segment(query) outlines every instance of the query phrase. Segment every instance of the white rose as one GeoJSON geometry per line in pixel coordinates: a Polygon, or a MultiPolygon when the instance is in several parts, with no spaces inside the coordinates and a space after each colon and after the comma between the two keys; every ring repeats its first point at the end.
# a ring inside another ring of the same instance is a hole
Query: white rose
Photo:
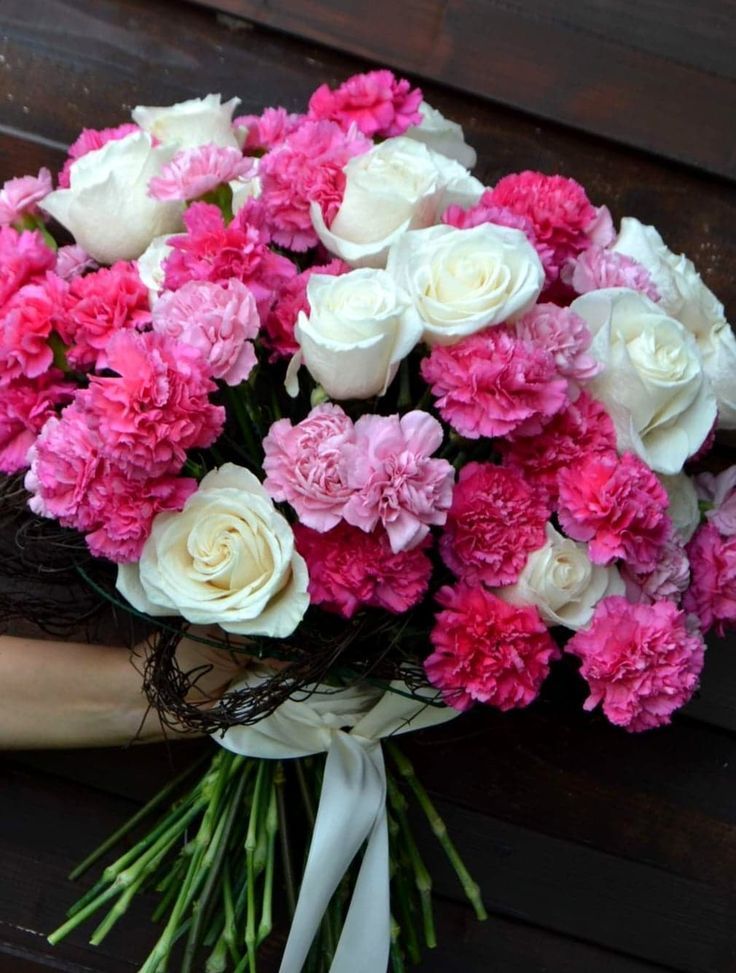
{"type": "Polygon", "coordinates": [[[399,363],[412,349],[421,337],[421,324],[408,318],[409,300],[386,271],[366,268],[356,270],[340,276],[312,274],[306,287],[311,314],[300,313],[295,329],[295,336],[301,347],[301,358],[313,377],[330,397],[338,400],[352,398],[363,399],[384,393],[395,376],[399,363]]]}
{"type": "Polygon", "coordinates": [[[137,106],[132,113],[133,121],[164,144],[174,144],[178,148],[196,147],[207,144],[239,148],[247,131],[235,132],[232,123],[232,116],[235,109],[240,103],[240,98],[233,98],[222,104],[221,94],[209,94],[203,98],[192,99],[169,106],[137,106]]]}
{"type": "Polygon", "coordinates": [[[687,543],[691,538],[699,525],[701,518],[697,492],[692,479],[684,473],[680,473],[672,475],[659,475],[659,480],[666,491],[669,499],[669,504],[667,510],[676,531],[683,543],[687,543]]]}
{"type": "Polygon", "coordinates": [[[437,223],[447,206],[453,203],[470,206],[482,196],[483,186],[458,163],[405,136],[385,140],[365,154],[350,159],[344,169],[346,182],[343,200],[330,228],[326,227],[320,206],[312,202],[310,213],[316,232],[327,249],[353,266],[384,267],[389,247],[407,230],[430,226],[437,223]]]}
{"type": "Polygon", "coordinates": [[[475,166],[477,159],[476,151],[465,142],[463,130],[459,124],[446,118],[440,111],[434,108],[423,100],[418,108],[423,118],[419,125],[411,127],[403,134],[407,137],[423,143],[436,152],[456,161],[466,168],[471,169],[475,166]]]}
{"type": "Polygon", "coordinates": [[[136,261],[136,266],[139,278],[148,289],[149,293],[149,303],[153,306],[164,286],[165,274],[163,264],[173,249],[169,241],[184,234],[164,234],[154,238],[143,253],[136,261]]]}
{"type": "Polygon", "coordinates": [[[593,565],[588,557],[587,546],[564,537],[550,524],[546,524],[547,541],[543,546],[529,555],[525,566],[516,584],[495,590],[498,595],[514,605],[536,605],[543,620],[550,625],[559,625],[576,631],[588,624],[599,601],[606,596],[624,594],[625,586],[616,567],[593,565]]]}
{"type": "Polygon", "coordinates": [[[158,513],[138,564],[119,565],[117,588],[136,609],[155,616],[179,614],[194,624],[219,624],[226,632],[282,638],[294,633],[309,605],[307,566],[295,549],[293,533],[285,518],[277,511],[257,478],[247,470],[229,463],[206,475],[181,512],[158,513]]]}
{"type": "Polygon", "coordinates": [[[44,198],[39,205],[72,233],[77,243],[100,263],[107,264],[139,257],[155,237],[181,229],[182,202],[160,202],[148,196],[148,183],[172,157],[174,148],[160,146],[154,147],[149,135],[139,131],[119,140],[110,141],[100,149],[88,153],[74,162],[70,170],[70,188],[56,190],[44,198]]]}
{"type": "Polygon", "coordinates": [[[691,260],[682,254],[676,254],[667,247],[657,229],[630,217],[622,219],[620,232],[611,249],[634,258],[647,269],[660,294],[660,306],[671,316],[682,322],[695,337],[700,349],[706,374],[710,378],[719,407],[719,426],[728,429],[736,429],[736,340],[726,319],[723,305],[712,291],[706,286],[691,260]]]}
{"type": "Polygon", "coordinates": [[[416,315],[422,321],[425,341],[431,344],[452,344],[487,326],[500,323],[520,316],[536,302],[544,283],[544,271],[536,251],[521,231],[491,224],[484,224],[467,230],[441,225],[406,233],[390,250],[387,269],[409,294],[416,315]]]}
{"type": "Polygon", "coordinates": [[[679,472],[687,458],[698,450],[711,429],[716,413],[716,402],[694,338],[681,323],[665,313],[660,306],[639,293],[625,288],[614,288],[590,292],[575,300],[570,308],[585,320],[593,337],[591,352],[605,367],[589,384],[591,394],[605,405],[616,427],[618,449],[622,452],[633,451],[658,473],[673,474],[679,472]]]}
{"type": "Polygon", "coordinates": [[[238,179],[228,182],[232,192],[232,211],[235,215],[246,203],[250,198],[258,198],[261,194],[261,181],[257,175],[245,180],[238,179]]]}

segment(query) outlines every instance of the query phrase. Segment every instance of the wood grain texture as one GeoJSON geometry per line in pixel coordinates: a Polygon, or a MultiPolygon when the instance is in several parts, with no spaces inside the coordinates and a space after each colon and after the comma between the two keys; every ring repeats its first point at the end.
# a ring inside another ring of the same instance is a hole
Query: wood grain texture
{"type": "Polygon", "coordinates": [[[736,109],[736,80],[733,74],[735,43],[732,6],[722,0],[708,6],[705,17],[699,4],[650,2],[570,0],[563,5],[547,1],[527,3],[510,0],[404,0],[399,17],[394,0],[207,0],[207,5],[354,54],[550,119],[734,178],[736,174],[736,147],[731,136],[736,109]]]}

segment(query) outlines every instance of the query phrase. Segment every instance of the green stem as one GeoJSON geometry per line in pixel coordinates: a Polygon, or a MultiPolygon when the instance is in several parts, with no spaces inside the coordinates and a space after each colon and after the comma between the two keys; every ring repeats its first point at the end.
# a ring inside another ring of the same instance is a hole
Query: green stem
{"type": "MultiPolygon", "coordinates": [[[[266,860],[263,893],[262,911],[257,933],[257,942],[259,946],[268,936],[272,929],[272,912],[273,884],[275,864],[275,846],[278,829],[278,818],[276,788],[276,781],[272,779],[265,822],[265,830],[267,838],[267,856],[266,860]]],[[[284,770],[279,763],[276,768],[276,773],[284,770]]]]}
{"type": "Polygon", "coordinates": [[[437,944],[431,893],[432,889],[432,880],[416,844],[406,812],[407,802],[396,783],[390,776],[387,781],[389,801],[399,827],[401,845],[404,849],[413,872],[416,886],[420,899],[425,943],[428,948],[434,948],[437,944]]]}
{"type": "Polygon", "coordinates": [[[261,816],[262,793],[268,765],[268,760],[262,760],[258,767],[245,845],[247,882],[247,904],[245,942],[247,951],[248,969],[251,973],[256,973],[256,951],[257,947],[255,890],[256,878],[256,851],[258,840],[258,832],[261,816]]]}
{"type": "Polygon", "coordinates": [[[285,776],[283,765],[278,763],[275,776],[275,782],[280,840],[280,845],[283,873],[289,917],[293,918],[296,907],[296,885],[286,809],[286,805],[284,792],[285,776]]]}

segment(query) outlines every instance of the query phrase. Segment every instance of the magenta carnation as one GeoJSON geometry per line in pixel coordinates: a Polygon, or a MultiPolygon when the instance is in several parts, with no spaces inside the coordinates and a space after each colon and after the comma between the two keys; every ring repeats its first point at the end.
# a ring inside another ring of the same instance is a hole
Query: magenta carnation
{"type": "Polygon", "coordinates": [[[352,76],[335,90],[323,83],[312,95],[309,102],[310,118],[335,121],[346,131],[353,125],[366,136],[383,138],[401,135],[410,127],[421,123],[422,117],[419,109],[422,99],[422,92],[404,79],[398,80],[390,70],[380,69],[352,76]]]}
{"type": "Polygon", "coordinates": [[[418,545],[428,533],[430,525],[444,525],[451,502],[454,474],[453,466],[443,459],[433,459],[432,455],[442,443],[443,436],[441,424],[428,414],[420,411],[413,411],[401,416],[363,415],[354,426],[354,441],[343,446],[345,476],[352,494],[343,511],[343,519],[369,533],[380,523],[386,528],[393,552],[407,550],[418,545]]]}
{"type": "Polygon", "coordinates": [[[55,414],[56,408],[71,401],[76,387],[65,381],[63,374],[56,369],[51,369],[36,379],[21,378],[11,382],[0,392],[0,472],[14,474],[28,467],[28,452],[47,420],[55,414]]]}
{"type": "Polygon", "coordinates": [[[263,466],[266,477],[264,487],[274,500],[288,502],[295,510],[303,524],[320,532],[328,531],[341,520],[345,505],[352,495],[342,458],[344,447],[355,440],[353,423],[338,405],[324,404],[313,409],[305,419],[293,426],[289,419],[281,419],[272,425],[263,443],[265,455],[263,466]]]}
{"type": "Polygon", "coordinates": [[[256,163],[252,158],[244,157],[237,148],[207,144],[196,147],[183,149],[176,153],[169,163],[149,183],[149,195],[162,201],[194,200],[224,184],[233,180],[251,178],[255,173],[256,163]]]}
{"type": "Polygon", "coordinates": [[[33,380],[46,372],[52,366],[53,354],[49,341],[52,331],[57,330],[63,310],[65,283],[51,272],[42,279],[25,285],[10,298],[0,312],[0,387],[22,376],[33,380]]]}
{"type": "Polygon", "coordinates": [[[0,190],[0,226],[12,224],[22,220],[26,216],[34,216],[38,214],[38,203],[50,193],[53,187],[51,173],[47,168],[41,168],[36,176],[28,175],[18,178],[14,178],[6,181],[0,190]]]}
{"type": "Polygon", "coordinates": [[[274,303],[264,324],[264,338],[271,352],[272,360],[290,357],[299,350],[299,345],[294,336],[294,328],[300,312],[310,314],[310,306],[307,296],[307,284],[313,274],[337,276],[347,272],[351,269],[349,265],[338,259],[334,259],[328,264],[309,268],[286,281],[276,295],[274,303]]]}
{"type": "Polygon", "coordinates": [[[20,287],[54,267],[56,259],[54,252],[44,241],[40,231],[24,231],[20,232],[13,228],[0,226],[0,314],[3,305],[20,287]]]}
{"type": "Polygon", "coordinates": [[[544,423],[567,404],[567,381],[558,375],[552,355],[540,347],[518,338],[505,326],[496,326],[477,333],[451,346],[436,346],[421,365],[421,374],[437,398],[436,407],[445,421],[467,438],[503,436],[515,431],[524,435],[540,431],[544,423]]]}
{"type": "Polygon", "coordinates": [[[260,322],[254,298],[249,289],[237,279],[231,279],[226,286],[206,281],[190,281],[176,291],[164,293],[154,306],[153,313],[154,330],[197,348],[206,362],[213,377],[233,386],[247,379],[257,360],[252,340],[258,333],[260,322]]]}
{"type": "Polygon", "coordinates": [[[692,578],[690,586],[684,596],[683,605],[686,610],[695,614],[704,633],[714,627],[719,634],[723,635],[727,629],[736,626],[736,536],[722,536],[714,525],[708,523],[698,529],[686,549],[690,562],[692,578]]]}
{"type": "Polygon", "coordinates": [[[588,542],[591,561],[598,564],[608,564],[618,557],[626,560],[635,571],[644,572],[653,570],[672,531],[672,523],[666,511],[669,502],[667,493],[651,469],[634,454],[626,453],[619,458],[612,454],[602,454],[582,457],[578,465],[561,471],[559,475],[559,520],[566,533],[575,540],[588,542]]]}
{"type": "Polygon", "coordinates": [[[496,444],[503,457],[503,464],[522,473],[526,479],[545,495],[551,505],[556,506],[558,497],[558,473],[566,468],[575,469],[583,459],[594,454],[611,453],[615,455],[616,435],[612,421],[602,404],[583,392],[577,399],[554,417],[537,436],[500,441],[496,444]]]}
{"type": "Polygon", "coordinates": [[[484,588],[460,583],[454,587],[442,587],[436,596],[444,610],[438,613],[430,636],[434,652],[425,660],[425,670],[430,683],[441,691],[446,704],[465,711],[475,702],[485,703],[504,711],[529,705],[538,695],[542,684],[548,674],[550,661],[558,657],[559,652],[536,608],[531,606],[513,606],[484,588]]]}
{"type": "Polygon", "coordinates": [[[647,269],[632,257],[594,245],[580,254],[562,269],[562,278],[576,293],[581,294],[600,289],[615,287],[623,287],[639,291],[654,301],[659,301],[660,295],[647,269]]]}
{"type": "Polygon", "coordinates": [[[592,338],[584,319],[568,308],[563,308],[551,303],[542,303],[537,305],[516,322],[516,332],[519,337],[548,352],[553,358],[557,371],[563,376],[576,382],[585,382],[596,376],[603,366],[589,354],[592,338]]]}
{"type": "Polygon", "coordinates": [[[138,126],[132,123],[125,123],[118,126],[99,130],[89,129],[84,129],[68,149],[68,157],[58,177],[59,188],[70,188],[70,173],[71,167],[75,161],[90,152],[98,150],[111,141],[119,140],[140,130],[138,126]]]}
{"type": "Polygon", "coordinates": [[[484,583],[490,586],[507,585],[517,581],[530,552],[542,546],[546,541],[545,527],[550,511],[544,502],[516,471],[485,463],[471,462],[462,468],[454,491],[452,503],[440,544],[442,559],[458,578],[470,584],[484,583]]]}
{"type": "Polygon", "coordinates": [[[669,601],[632,605],[625,597],[611,596],[598,603],[590,626],[574,635],[566,645],[566,650],[581,659],[581,673],[589,684],[590,694],[584,705],[585,710],[591,710],[601,703],[607,719],[631,732],[638,732],[669,723],[673,713],[689,700],[697,687],[704,660],[705,646],[701,636],[689,631],[685,614],[669,601]]]}
{"type": "Polygon", "coordinates": [[[233,121],[233,125],[236,130],[245,128],[246,134],[243,149],[247,152],[259,152],[268,151],[294,131],[306,119],[305,115],[287,112],[283,107],[269,107],[264,110],[261,115],[246,115],[237,117],[233,121]]]}
{"type": "Polygon", "coordinates": [[[403,613],[418,604],[426,594],[432,570],[431,562],[424,549],[429,543],[429,538],[411,550],[394,553],[384,530],[380,527],[369,534],[343,522],[326,533],[318,532],[299,524],[294,527],[297,548],[306,561],[309,572],[309,591],[311,603],[349,619],[363,607],[379,608],[394,614],[403,613]]]}

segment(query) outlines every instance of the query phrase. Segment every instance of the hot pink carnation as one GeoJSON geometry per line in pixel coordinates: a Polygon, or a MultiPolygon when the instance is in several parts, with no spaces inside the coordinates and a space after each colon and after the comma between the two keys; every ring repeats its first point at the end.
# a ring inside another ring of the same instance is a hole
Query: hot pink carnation
{"type": "Polygon", "coordinates": [[[256,162],[245,156],[237,148],[206,144],[198,147],[183,149],[176,153],[169,163],[149,183],[149,195],[156,199],[165,201],[194,200],[232,180],[249,178],[255,175],[256,162]]]}
{"type": "Polygon", "coordinates": [[[575,540],[588,542],[590,559],[596,564],[608,564],[618,557],[626,560],[635,571],[644,572],[653,570],[672,531],[672,523],[666,511],[669,502],[667,493],[651,469],[632,453],[626,453],[619,458],[612,454],[602,454],[582,457],[578,465],[561,471],[558,478],[559,490],[559,520],[566,533],[575,540]]]}
{"type": "Polygon", "coordinates": [[[590,202],[582,186],[574,180],[558,175],[549,176],[542,173],[527,170],[519,173],[510,174],[501,179],[488,194],[489,203],[505,207],[530,219],[534,227],[536,239],[551,249],[552,258],[549,264],[554,280],[565,262],[590,246],[593,241],[591,235],[598,226],[599,212],[590,202]]]}
{"type": "Polygon", "coordinates": [[[301,125],[261,159],[259,169],[262,190],[260,198],[266,210],[273,239],[278,245],[297,251],[304,251],[317,244],[318,240],[310,215],[310,204],[314,202],[320,205],[328,225],[334,217],[342,201],[345,184],[344,167],[349,159],[366,151],[371,147],[371,143],[353,130],[346,134],[337,123],[330,121],[308,121],[301,125]]]}
{"type": "Polygon", "coordinates": [[[24,231],[20,232],[13,228],[0,226],[0,313],[4,303],[22,286],[54,267],[56,258],[52,249],[48,247],[39,231],[24,231]]]}
{"type": "Polygon", "coordinates": [[[288,502],[295,510],[303,524],[320,532],[328,531],[341,520],[345,505],[352,495],[342,458],[343,451],[346,445],[355,441],[353,423],[338,405],[324,404],[313,409],[306,418],[294,426],[289,419],[281,419],[272,425],[263,443],[265,455],[263,466],[266,477],[264,487],[274,500],[288,502]]]}
{"type": "Polygon", "coordinates": [[[19,378],[5,386],[0,394],[0,472],[13,475],[28,466],[28,452],[45,423],[54,413],[56,408],[71,401],[75,387],[65,381],[62,373],[55,369],[51,369],[36,379],[19,378]]]}
{"type": "Polygon", "coordinates": [[[287,281],[277,294],[272,308],[264,324],[264,336],[271,353],[271,360],[293,356],[299,349],[299,345],[294,336],[294,329],[300,311],[308,315],[311,310],[307,296],[307,284],[313,274],[337,276],[347,272],[351,269],[349,265],[338,259],[334,259],[328,264],[309,268],[287,281]]]}
{"type": "Polygon", "coordinates": [[[126,330],[136,329],[149,323],[151,317],[147,287],[141,281],[134,263],[118,262],[109,267],[72,279],[66,292],[64,315],[60,325],[60,335],[69,347],[68,362],[78,367],[95,366],[103,369],[108,365],[107,348],[114,335],[126,330]]]}
{"type": "Polygon", "coordinates": [[[58,183],[60,188],[70,188],[70,170],[73,163],[78,159],[90,152],[98,150],[110,141],[119,140],[139,130],[138,126],[132,123],[126,123],[118,126],[99,130],[89,129],[84,129],[68,149],[68,158],[58,176],[58,183]]]}
{"type": "Polygon", "coordinates": [[[684,596],[683,605],[686,610],[695,614],[704,633],[714,627],[721,636],[727,629],[736,626],[736,536],[722,536],[716,527],[709,523],[698,529],[687,547],[692,576],[691,584],[684,596]]]}
{"type": "Polygon", "coordinates": [[[421,365],[421,374],[437,398],[436,406],[445,421],[467,438],[503,436],[515,431],[524,435],[540,431],[544,423],[566,405],[568,382],[558,375],[552,355],[541,348],[518,338],[505,326],[496,326],[477,333],[451,346],[436,346],[421,365]]]}
{"type": "Polygon", "coordinates": [[[571,286],[576,293],[581,294],[600,289],[615,287],[623,287],[639,291],[654,301],[659,301],[660,295],[647,269],[632,257],[597,246],[591,246],[562,269],[562,276],[565,282],[571,286]]]}
{"type": "Polygon", "coordinates": [[[46,372],[52,366],[53,354],[49,341],[52,331],[57,330],[63,310],[65,283],[51,272],[37,282],[26,284],[9,299],[0,313],[0,387],[22,376],[33,380],[46,372]]]}
{"type": "Polygon", "coordinates": [[[98,269],[98,265],[94,259],[90,257],[82,247],[76,244],[61,246],[56,255],[55,273],[64,280],[68,281],[89,271],[98,269]]]}
{"type": "Polygon", "coordinates": [[[447,705],[465,711],[478,701],[504,711],[529,705],[538,695],[542,684],[549,672],[549,662],[559,656],[559,651],[534,606],[512,606],[486,589],[461,583],[454,587],[442,587],[436,596],[444,610],[438,613],[430,636],[434,652],[425,660],[425,670],[430,683],[440,690],[447,705]]]}
{"type": "Polygon", "coordinates": [[[551,303],[542,303],[537,305],[516,322],[516,332],[519,337],[548,352],[553,358],[557,372],[574,382],[584,382],[590,380],[600,372],[602,365],[588,353],[592,341],[592,337],[583,318],[567,308],[563,308],[551,303]]]}
{"type": "Polygon", "coordinates": [[[210,447],[220,433],[224,423],[224,409],[210,403],[208,396],[216,387],[210,377],[207,365],[199,351],[164,334],[122,331],[110,341],[107,351],[108,366],[117,376],[92,376],[88,389],[77,395],[104,446],[104,457],[124,469],[129,478],[150,478],[178,472],[186,458],[186,449],[210,447]]]}
{"type": "Polygon", "coordinates": [[[0,226],[13,224],[21,220],[26,216],[35,216],[38,212],[38,203],[52,191],[53,185],[50,171],[46,168],[41,168],[36,176],[28,175],[6,181],[0,190],[0,226]]]}
{"type": "Polygon", "coordinates": [[[306,115],[289,113],[282,107],[265,109],[261,115],[246,115],[235,118],[233,124],[235,128],[245,128],[247,132],[243,148],[247,152],[257,152],[268,151],[294,131],[306,119],[306,115]]]}
{"type": "Polygon", "coordinates": [[[556,506],[558,497],[558,474],[565,469],[576,469],[584,458],[597,454],[609,453],[615,455],[616,436],[612,421],[602,404],[583,391],[577,399],[554,417],[537,436],[499,441],[496,445],[502,455],[504,465],[520,471],[529,482],[544,495],[552,506],[556,506]]]}
{"type": "Polygon", "coordinates": [[[420,411],[412,411],[403,416],[363,415],[354,426],[354,442],[343,446],[344,474],[352,494],[343,511],[344,519],[364,531],[372,532],[380,522],[387,531],[392,550],[396,553],[417,546],[428,534],[430,525],[444,525],[452,498],[454,469],[446,460],[430,458],[442,443],[443,436],[441,424],[428,414],[420,411]]]}
{"type": "Polygon", "coordinates": [[[233,386],[247,379],[257,360],[252,340],[258,333],[260,323],[255,301],[249,289],[237,279],[231,279],[226,286],[206,281],[190,281],[177,291],[165,292],[155,305],[153,311],[154,330],[197,348],[207,363],[213,377],[233,386]]]}
{"type": "Polygon", "coordinates": [[[584,705],[585,710],[591,710],[601,703],[606,717],[613,723],[635,733],[669,723],[673,713],[689,700],[697,687],[704,660],[705,647],[701,635],[689,632],[685,614],[669,601],[632,605],[625,597],[611,596],[598,603],[591,623],[587,628],[576,633],[565,648],[581,660],[581,673],[590,686],[590,694],[584,705]]]}
{"type": "Polygon", "coordinates": [[[326,533],[318,532],[299,524],[294,527],[297,548],[307,563],[309,574],[309,591],[311,603],[349,619],[363,607],[376,607],[394,614],[403,613],[421,601],[427,590],[432,570],[431,562],[424,550],[429,542],[428,537],[418,548],[394,554],[384,530],[380,527],[368,534],[343,522],[326,533]]]}
{"type": "Polygon", "coordinates": [[[542,546],[546,541],[545,528],[550,512],[545,503],[517,472],[487,463],[471,462],[462,468],[455,488],[446,526],[440,542],[441,557],[457,577],[471,585],[482,583],[492,586],[512,584],[517,581],[530,552],[542,546]]]}
{"type": "Polygon", "coordinates": [[[682,543],[674,536],[669,539],[661,550],[655,566],[650,572],[637,572],[625,563],[621,568],[621,576],[625,582],[627,599],[635,603],[649,603],[665,599],[679,604],[690,582],[690,565],[682,543]]]}
{"type": "Polygon", "coordinates": [[[337,121],[346,131],[353,125],[366,136],[383,138],[401,135],[411,126],[420,124],[422,117],[419,109],[422,99],[421,90],[411,87],[407,80],[396,78],[390,70],[380,69],[353,76],[333,91],[325,83],[315,91],[309,102],[310,118],[337,121]]]}

